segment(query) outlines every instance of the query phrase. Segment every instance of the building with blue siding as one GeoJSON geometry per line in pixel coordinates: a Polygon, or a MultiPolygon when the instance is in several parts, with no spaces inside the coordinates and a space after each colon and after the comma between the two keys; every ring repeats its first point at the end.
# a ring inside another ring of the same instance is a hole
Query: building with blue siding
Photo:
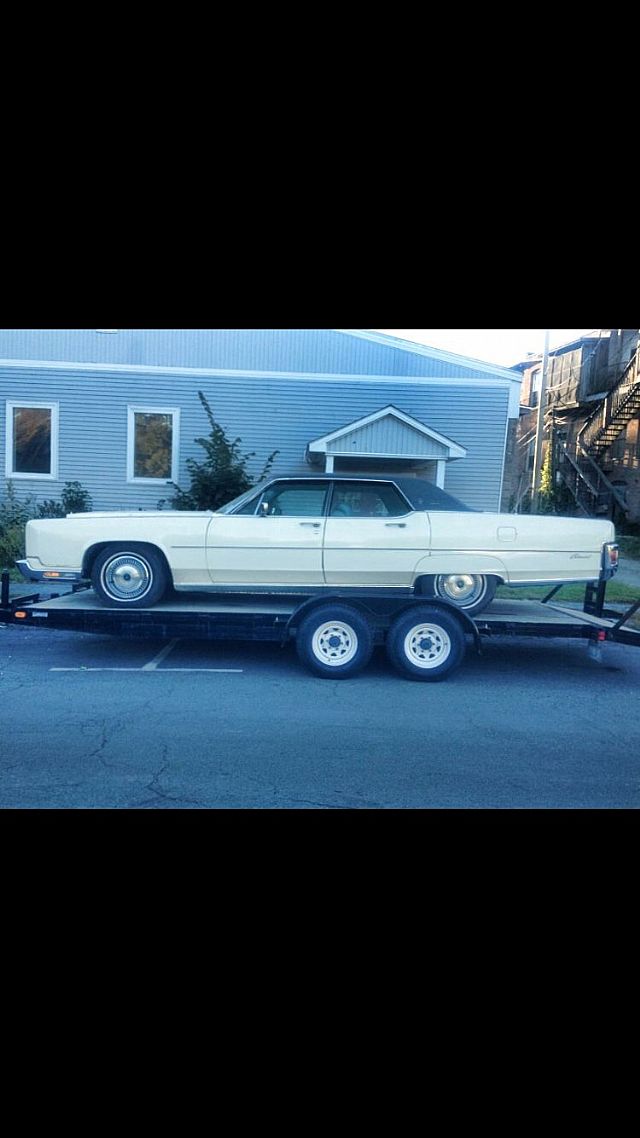
{"type": "Polygon", "coordinates": [[[94,509],[152,509],[172,495],[171,480],[188,489],[187,458],[204,458],[195,440],[210,430],[197,393],[202,390],[229,439],[241,438],[243,452],[256,452],[248,465],[256,477],[271,451],[279,452],[272,471],[273,476],[327,471],[412,474],[431,479],[471,507],[493,510],[501,508],[507,436],[518,418],[521,376],[518,372],[361,329],[0,329],[0,462],[18,497],[59,498],[65,483],[78,480],[91,496],[94,509]]]}

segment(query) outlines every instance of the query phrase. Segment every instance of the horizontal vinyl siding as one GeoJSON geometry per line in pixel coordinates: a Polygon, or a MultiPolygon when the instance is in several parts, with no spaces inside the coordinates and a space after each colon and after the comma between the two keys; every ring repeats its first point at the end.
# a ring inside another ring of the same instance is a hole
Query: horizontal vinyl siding
{"type": "Polygon", "coordinates": [[[407,456],[434,459],[445,457],[448,453],[447,448],[392,416],[387,416],[382,419],[350,432],[327,444],[327,453],[336,455],[361,454],[380,454],[400,457],[407,456]]]}
{"type": "MultiPolygon", "coordinates": [[[[0,359],[66,361],[73,364],[140,365],[250,371],[278,371],[306,374],[320,373],[385,375],[389,376],[484,377],[492,371],[491,366],[479,361],[447,360],[442,353],[400,341],[385,342],[383,336],[371,339],[348,330],[314,329],[122,329],[114,334],[101,334],[92,329],[0,329],[0,359]]],[[[504,379],[505,369],[495,368],[504,379]]]]}
{"type": "Polygon", "coordinates": [[[391,404],[467,449],[467,458],[447,463],[446,489],[475,508],[496,509],[499,504],[508,398],[507,385],[441,384],[368,379],[353,381],[299,378],[185,376],[166,372],[142,375],[127,371],[105,373],[64,367],[47,372],[34,368],[0,368],[0,458],[4,481],[5,399],[39,402],[56,399],[60,407],[59,481],[35,482],[16,478],[14,486],[21,497],[34,493],[39,499],[59,497],[66,481],[77,480],[91,493],[94,509],[155,507],[159,499],[171,495],[171,487],[126,484],[127,405],[181,408],[180,485],[189,487],[186,458],[205,458],[193,439],[208,434],[208,422],[196,394],[201,388],[230,440],[241,437],[243,452],[257,452],[248,467],[256,477],[272,449],[280,450],[273,474],[312,473],[304,457],[309,442],[391,404]]]}
{"type": "Polygon", "coordinates": [[[403,358],[405,353],[389,347],[385,348],[332,330],[312,329],[123,329],[114,334],[100,334],[91,329],[47,330],[0,330],[0,358],[68,361],[73,363],[144,364],[155,366],[256,371],[322,372],[347,373],[381,371],[389,375],[406,367],[403,358]]]}

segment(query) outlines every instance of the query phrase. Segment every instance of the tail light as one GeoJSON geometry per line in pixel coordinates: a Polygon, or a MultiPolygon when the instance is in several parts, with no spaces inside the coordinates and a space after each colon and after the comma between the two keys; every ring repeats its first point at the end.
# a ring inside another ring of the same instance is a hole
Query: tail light
{"type": "Polygon", "coordinates": [[[604,548],[604,565],[605,569],[615,570],[618,566],[619,554],[619,546],[615,543],[605,543],[604,548]]]}

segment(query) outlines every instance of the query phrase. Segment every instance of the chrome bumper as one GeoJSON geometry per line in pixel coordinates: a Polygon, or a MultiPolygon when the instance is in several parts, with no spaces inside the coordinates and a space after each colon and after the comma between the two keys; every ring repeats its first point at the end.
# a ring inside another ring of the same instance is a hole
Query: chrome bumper
{"type": "Polygon", "coordinates": [[[16,565],[25,579],[32,582],[39,582],[44,580],[59,581],[72,581],[77,582],[83,580],[83,576],[81,570],[58,569],[36,569],[32,567],[27,559],[16,561],[16,565]]]}
{"type": "Polygon", "coordinates": [[[601,572],[600,579],[607,581],[611,579],[618,570],[619,548],[616,542],[608,542],[603,546],[601,562],[601,572]]]}

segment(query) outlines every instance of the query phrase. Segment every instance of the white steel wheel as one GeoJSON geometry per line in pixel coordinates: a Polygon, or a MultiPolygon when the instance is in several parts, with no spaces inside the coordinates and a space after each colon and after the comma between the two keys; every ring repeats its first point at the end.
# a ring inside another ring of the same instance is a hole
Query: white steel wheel
{"type": "Polygon", "coordinates": [[[438,667],[445,662],[451,652],[451,640],[445,629],[434,621],[420,623],[410,628],[405,637],[403,649],[406,657],[417,667],[428,669],[438,667]]]}
{"type": "Polygon", "coordinates": [[[317,675],[327,678],[344,678],[354,675],[367,665],[372,655],[374,643],[373,631],[366,617],[356,609],[345,605],[326,605],[318,607],[302,619],[296,635],[296,647],[300,660],[317,675]]]}
{"type": "Polygon", "coordinates": [[[132,544],[127,547],[109,546],[98,555],[92,569],[92,582],[95,592],[103,603],[110,606],[149,607],[158,602],[166,592],[169,582],[163,558],[155,549],[132,544]]]}
{"type": "Polygon", "coordinates": [[[387,637],[386,648],[390,660],[396,669],[409,678],[427,681],[440,680],[461,663],[465,650],[465,638],[460,617],[436,606],[420,606],[407,610],[392,625],[387,637]]]}
{"type": "Polygon", "coordinates": [[[319,627],[313,635],[311,643],[312,650],[317,660],[330,667],[342,667],[355,657],[358,649],[358,637],[354,629],[346,621],[328,621],[319,627]]]}
{"type": "Polygon", "coordinates": [[[434,586],[434,592],[436,596],[451,603],[460,608],[469,615],[480,611],[488,605],[493,598],[497,587],[497,580],[493,577],[481,575],[459,574],[439,575],[435,577],[434,586]]]}

